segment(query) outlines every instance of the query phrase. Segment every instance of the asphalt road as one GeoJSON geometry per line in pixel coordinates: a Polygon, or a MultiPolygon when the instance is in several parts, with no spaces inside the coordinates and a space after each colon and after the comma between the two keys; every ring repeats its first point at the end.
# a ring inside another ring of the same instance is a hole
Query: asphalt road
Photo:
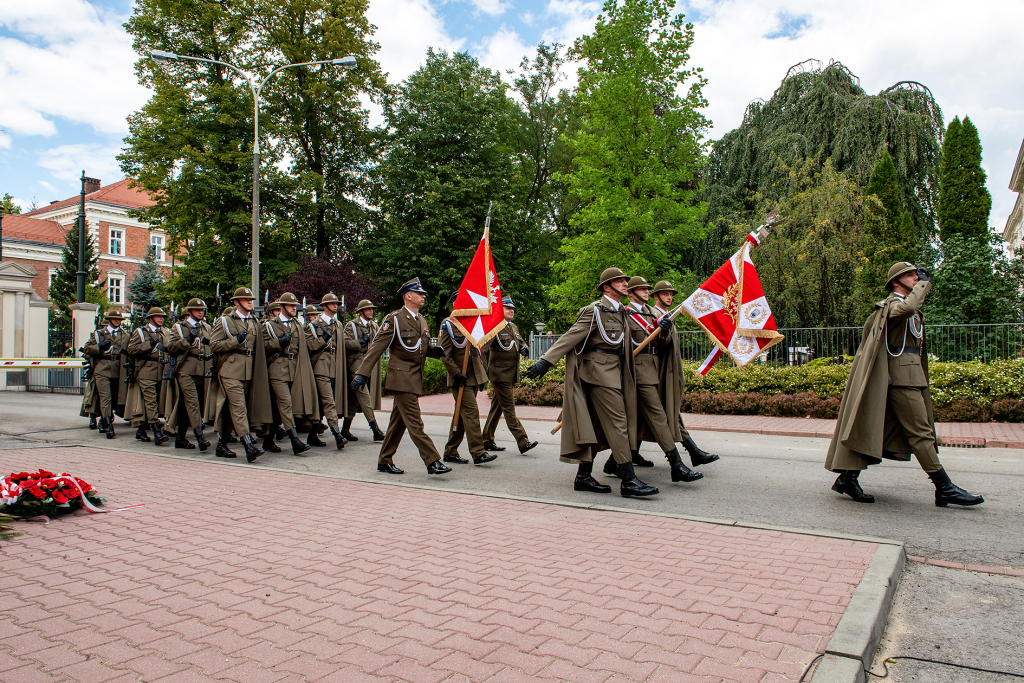
{"type": "MultiPolygon", "coordinates": [[[[494,462],[485,466],[455,465],[451,475],[429,477],[410,440],[404,440],[395,462],[407,472],[399,477],[377,473],[375,467],[379,446],[373,443],[363,417],[357,417],[354,432],[361,439],[338,452],[332,445],[294,457],[282,441],[283,453],[263,455],[256,465],[373,481],[404,483],[472,492],[496,493],[556,501],[569,501],[689,515],[696,517],[864,535],[904,541],[909,554],[980,565],[1024,567],[1024,520],[1021,491],[1024,480],[1024,450],[942,448],[939,456],[956,484],[986,497],[986,504],[972,508],[935,508],[931,483],[915,462],[900,464],[887,462],[862,474],[862,486],[876,497],[875,505],[860,505],[829,490],[833,477],[822,466],[828,444],[827,440],[695,431],[694,438],[703,447],[722,456],[722,460],[702,468],[704,480],[689,484],[672,484],[663,455],[647,444],[643,453],[658,464],[652,469],[637,469],[641,479],[662,489],[660,495],[646,499],[626,499],[617,495],[617,480],[598,475],[616,488],[609,496],[572,491],[574,468],[558,461],[558,437],[550,435],[551,423],[525,422],[528,431],[542,445],[521,457],[503,424],[498,431],[498,443],[510,447],[494,462]]],[[[212,449],[205,453],[173,449],[171,441],[160,448],[134,440],[133,430],[119,419],[115,441],[86,428],[86,420],[78,416],[80,396],[0,391],[0,470],[4,470],[2,449],[43,442],[68,445],[89,444],[215,461],[212,449]]],[[[446,418],[427,416],[424,421],[440,452],[450,423],[446,418]]],[[[382,413],[379,420],[384,427],[390,415],[382,413]]],[[[467,523],[471,520],[448,520],[443,523],[467,523]]]]}

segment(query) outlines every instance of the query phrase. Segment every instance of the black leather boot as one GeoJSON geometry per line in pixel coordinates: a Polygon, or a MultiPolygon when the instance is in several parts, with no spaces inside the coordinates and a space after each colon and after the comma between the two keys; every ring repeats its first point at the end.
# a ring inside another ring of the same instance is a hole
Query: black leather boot
{"type": "Polygon", "coordinates": [[[622,497],[643,497],[658,494],[659,490],[655,487],[647,485],[636,477],[632,461],[618,465],[621,480],[620,489],[620,493],[622,497]]]}
{"type": "Polygon", "coordinates": [[[632,461],[635,467],[653,467],[654,463],[640,455],[639,450],[631,451],[632,461]]]}
{"type": "Polygon", "coordinates": [[[90,415],[89,424],[89,430],[93,430],[97,429],[97,419],[95,415],[91,416],[90,415]]]}
{"type": "Polygon", "coordinates": [[[376,421],[368,422],[371,429],[373,436],[373,442],[379,442],[385,440],[385,433],[380,430],[378,426],[376,421]]]}
{"type": "Polygon", "coordinates": [[[215,451],[216,457],[225,458],[236,458],[237,454],[230,450],[225,439],[222,436],[218,441],[215,451]]]}
{"type": "Polygon", "coordinates": [[[347,439],[339,429],[337,425],[332,425],[330,429],[335,439],[337,449],[340,450],[344,448],[347,442],[347,439]]]}
{"type": "Polygon", "coordinates": [[[210,443],[205,437],[203,433],[203,426],[201,425],[192,430],[194,435],[197,440],[197,444],[200,450],[200,451],[204,452],[210,447],[210,443]]]}
{"type": "Polygon", "coordinates": [[[581,462],[578,467],[578,471],[574,481],[574,490],[601,493],[610,493],[612,487],[602,484],[592,477],[593,462],[581,462]]]}
{"type": "Polygon", "coordinates": [[[145,424],[141,424],[137,430],[135,437],[138,440],[145,442],[149,442],[151,440],[146,431],[146,430],[149,425],[145,424]]]}
{"type": "Polygon", "coordinates": [[[255,461],[258,457],[265,452],[256,445],[251,434],[247,434],[241,438],[246,457],[247,462],[251,463],[255,461]]]}
{"type": "Polygon", "coordinates": [[[876,499],[871,495],[864,493],[858,481],[860,470],[848,470],[840,473],[832,487],[833,490],[841,494],[849,495],[855,501],[861,503],[874,503],[876,499]]]}
{"type": "Polygon", "coordinates": [[[273,434],[267,434],[263,439],[262,447],[266,452],[279,453],[283,450],[277,445],[273,434]]]}
{"type": "Polygon", "coordinates": [[[308,434],[306,444],[309,447],[326,447],[326,443],[321,439],[319,437],[319,423],[317,424],[311,425],[308,434]]]}
{"type": "Polygon", "coordinates": [[[106,429],[107,419],[103,416],[98,417],[98,433],[106,433],[106,429]]]}
{"type": "Polygon", "coordinates": [[[176,435],[174,446],[177,449],[185,449],[192,450],[196,448],[192,443],[188,441],[186,436],[187,432],[187,428],[185,424],[182,423],[177,426],[176,435]]]}
{"type": "Polygon", "coordinates": [[[603,468],[604,474],[610,476],[618,477],[619,475],[618,467],[614,460],[614,457],[610,455],[603,468]]]}
{"type": "Polygon", "coordinates": [[[106,426],[105,434],[107,439],[111,439],[115,438],[115,433],[113,416],[105,418],[106,426]]]}
{"type": "Polygon", "coordinates": [[[152,426],[154,437],[154,445],[160,446],[171,438],[164,432],[162,423],[156,422],[151,425],[152,426]]]}
{"type": "MultiPolygon", "coordinates": [[[[296,428],[293,428],[286,430],[293,450],[293,454],[298,455],[306,451],[311,450],[312,446],[310,444],[302,442],[297,433],[296,428]]],[[[315,434],[312,428],[310,434],[311,437],[315,434]]]]}
{"type": "Polygon", "coordinates": [[[684,447],[690,455],[691,463],[695,467],[713,462],[719,460],[719,456],[708,453],[699,448],[690,437],[686,441],[682,442],[684,447]]]}
{"type": "Polygon", "coordinates": [[[671,467],[671,478],[673,482],[689,482],[696,481],[703,478],[703,474],[690,469],[683,462],[677,448],[673,448],[672,450],[666,453],[666,457],[671,467]]]}
{"type": "Polygon", "coordinates": [[[239,440],[236,435],[232,433],[227,436],[226,441],[228,443],[237,443],[240,441],[239,440]]]}
{"type": "Polygon", "coordinates": [[[354,418],[347,417],[343,419],[342,425],[340,431],[341,435],[348,441],[358,441],[358,437],[353,435],[350,430],[354,418]]]}
{"type": "Polygon", "coordinates": [[[979,495],[972,494],[953,484],[943,468],[936,472],[928,473],[929,478],[933,481],[936,490],[935,499],[936,506],[945,507],[951,504],[965,506],[971,506],[980,504],[984,502],[984,498],[979,495]]]}
{"type": "Polygon", "coordinates": [[[494,451],[498,452],[505,451],[507,447],[499,446],[492,440],[490,441],[485,441],[484,448],[488,451],[494,451]]]}
{"type": "Polygon", "coordinates": [[[274,438],[276,440],[281,440],[287,437],[287,432],[279,425],[275,425],[274,438]]]}

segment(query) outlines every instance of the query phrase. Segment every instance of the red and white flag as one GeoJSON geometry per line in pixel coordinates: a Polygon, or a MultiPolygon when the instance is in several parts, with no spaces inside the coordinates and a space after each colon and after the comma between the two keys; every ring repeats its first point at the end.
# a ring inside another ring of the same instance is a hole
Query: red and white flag
{"type": "Polygon", "coordinates": [[[737,252],[695,291],[682,305],[688,316],[696,322],[715,343],[715,348],[704,361],[699,370],[700,374],[706,374],[723,353],[728,353],[739,367],[744,367],[765,350],[782,341],[783,337],[778,331],[749,252],[761,243],[756,234],[751,233],[737,252]]]}
{"type": "Polygon", "coordinates": [[[506,324],[502,302],[502,295],[489,244],[489,227],[486,227],[473,259],[460,286],[450,319],[469,340],[478,348],[497,334],[506,324]]]}

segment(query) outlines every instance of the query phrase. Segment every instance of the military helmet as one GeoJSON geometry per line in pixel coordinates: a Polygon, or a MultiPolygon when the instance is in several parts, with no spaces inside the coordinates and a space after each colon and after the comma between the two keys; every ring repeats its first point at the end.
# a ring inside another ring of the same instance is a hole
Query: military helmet
{"type": "Polygon", "coordinates": [[[649,283],[641,276],[633,276],[629,281],[627,285],[627,289],[630,290],[641,287],[650,287],[649,283]]]}
{"type": "Polygon", "coordinates": [[[908,262],[898,262],[891,266],[887,275],[887,281],[885,287],[888,290],[892,290],[893,286],[892,285],[894,279],[905,273],[917,270],[917,266],[908,262]]]}
{"type": "Polygon", "coordinates": [[[340,303],[340,299],[333,292],[329,292],[322,297],[321,304],[332,303],[340,303]]]}
{"type": "Polygon", "coordinates": [[[305,311],[305,316],[314,315],[318,315],[320,311],[315,305],[311,304],[307,304],[305,311]]]}
{"type": "Polygon", "coordinates": [[[416,277],[403,284],[398,292],[400,296],[410,291],[420,293],[427,294],[426,290],[422,286],[418,277],[416,277]]]}
{"type": "Polygon", "coordinates": [[[283,305],[294,305],[298,306],[299,302],[297,298],[293,293],[289,292],[285,292],[280,295],[275,303],[283,305]]]}
{"type": "Polygon", "coordinates": [[[124,317],[120,309],[112,308],[106,314],[105,318],[109,320],[124,320],[124,317]]]}
{"type": "Polygon", "coordinates": [[[514,301],[509,296],[505,296],[502,300],[503,307],[515,309],[514,301]]]}
{"type": "Polygon", "coordinates": [[[666,280],[658,281],[651,291],[652,295],[653,294],[661,292],[670,292],[675,295],[677,291],[670,282],[666,280]]]}
{"type": "Polygon", "coordinates": [[[268,314],[274,311],[280,310],[281,306],[280,302],[275,301],[268,304],[267,309],[268,314]]]}
{"type": "Polygon", "coordinates": [[[354,312],[358,313],[363,310],[369,308],[374,309],[378,308],[367,299],[364,299],[359,302],[354,312]]]}
{"type": "Polygon", "coordinates": [[[595,288],[599,291],[601,290],[603,286],[612,280],[620,278],[626,278],[626,277],[622,270],[616,267],[611,267],[604,270],[601,275],[599,282],[595,288]]]}
{"type": "Polygon", "coordinates": [[[235,290],[234,294],[231,298],[232,301],[239,299],[248,299],[252,300],[256,298],[252,295],[252,290],[247,287],[240,287],[235,290]]]}
{"type": "Polygon", "coordinates": [[[146,313],[146,318],[150,318],[156,316],[161,316],[166,317],[167,315],[164,310],[160,307],[153,307],[146,313]]]}
{"type": "Polygon", "coordinates": [[[203,300],[199,298],[192,298],[184,308],[185,312],[186,311],[197,309],[201,309],[206,310],[207,306],[203,300]]]}

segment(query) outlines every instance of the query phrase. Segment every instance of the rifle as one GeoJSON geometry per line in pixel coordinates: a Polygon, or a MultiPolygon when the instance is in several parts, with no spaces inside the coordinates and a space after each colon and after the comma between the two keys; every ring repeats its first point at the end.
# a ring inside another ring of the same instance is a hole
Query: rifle
{"type": "Polygon", "coordinates": [[[91,380],[94,372],[94,361],[92,356],[86,355],[84,351],[84,346],[79,348],[79,352],[85,360],[85,363],[82,374],[82,381],[87,382],[91,380]]]}
{"type": "Polygon", "coordinates": [[[164,380],[169,380],[173,381],[175,378],[175,369],[177,362],[175,356],[170,356],[166,359],[158,361],[163,365],[168,365],[161,379],[164,380]]]}

